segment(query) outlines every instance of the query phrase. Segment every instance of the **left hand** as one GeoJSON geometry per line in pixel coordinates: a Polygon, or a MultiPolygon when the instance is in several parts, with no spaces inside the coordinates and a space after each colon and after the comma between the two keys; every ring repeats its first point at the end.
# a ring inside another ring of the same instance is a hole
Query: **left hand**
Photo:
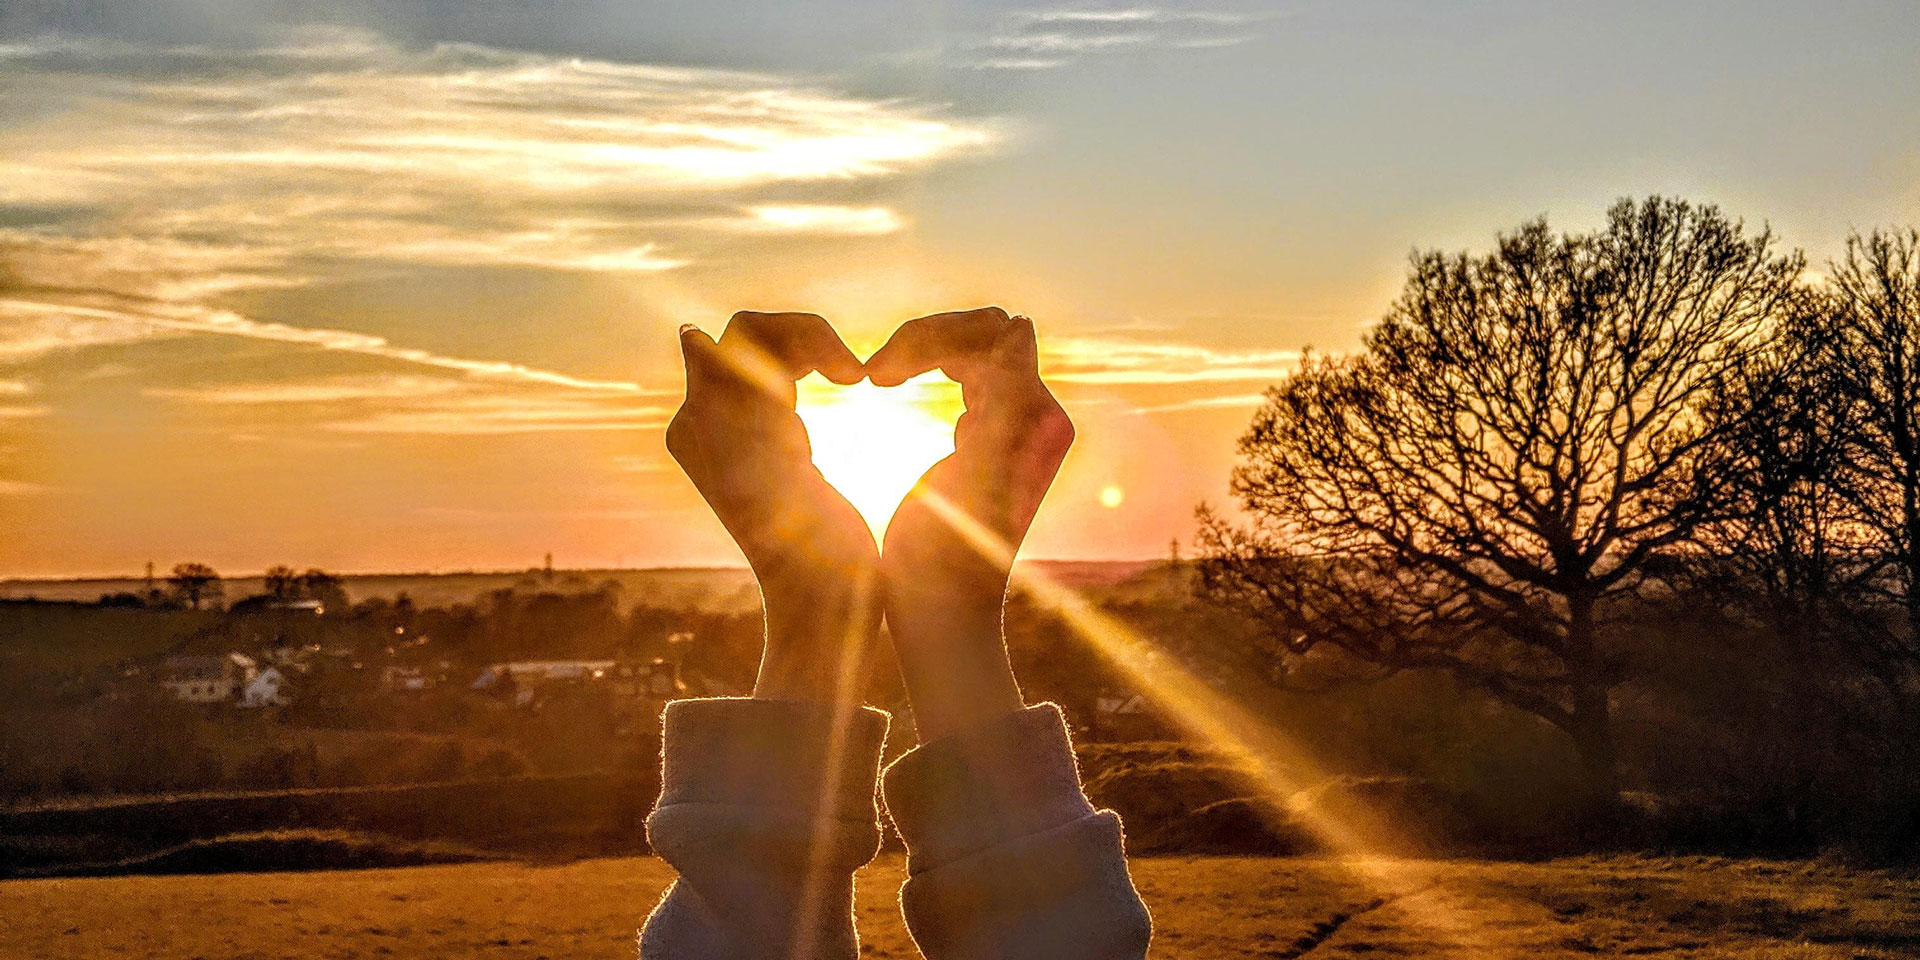
{"type": "Polygon", "coordinates": [[[744,553],[760,585],[765,610],[766,639],[754,697],[831,702],[856,689],[866,655],[877,637],[881,613],[876,580],[878,554],[871,530],[857,511],[815,468],[805,427],[795,411],[797,380],[816,370],[837,384],[853,384],[864,377],[864,368],[824,319],[811,313],[736,313],[718,342],[690,324],[680,331],[687,375],[687,397],[666,431],[666,445],[744,553]]]}

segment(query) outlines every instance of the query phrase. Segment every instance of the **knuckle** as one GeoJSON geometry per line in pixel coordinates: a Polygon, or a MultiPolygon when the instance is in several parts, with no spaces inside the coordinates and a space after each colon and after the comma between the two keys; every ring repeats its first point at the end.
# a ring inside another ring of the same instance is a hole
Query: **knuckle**
{"type": "Polygon", "coordinates": [[[670,453],[677,460],[683,460],[691,451],[693,444],[692,427],[688,410],[684,405],[668,424],[665,433],[665,443],[670,453]]]}
{"type": "Polygon", "coordinates": [[[987,306],[974,312],[988,319],[1004,324],[1010,320],[1010,316],[1007,311],[998,306],[987,306]]]}
{"type": "Polygon", "coordinates": [[[1051,394],[1044,394],[1038,400],[1033,416],[1036,432],[1048,440],[1064,446],[1070,444],[1076,436],[1076,430],[1069,416],[1065,410],[1051,394]]]}
{"type": "Polygon", "coordinates": [[[730,318],[726,333],[739,338],[744,338],[758,342],[766,340],[777,328],[777,319],[779,315],[753,311],[738,311],[730,318]]]}

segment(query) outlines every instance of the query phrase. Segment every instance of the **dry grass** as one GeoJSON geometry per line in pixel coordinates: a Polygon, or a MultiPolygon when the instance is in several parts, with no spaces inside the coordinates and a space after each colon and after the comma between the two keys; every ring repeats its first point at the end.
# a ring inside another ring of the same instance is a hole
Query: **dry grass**
{"type": "MultiPolygon", "coordinates": [[[[1341,863],[1316,859],[1142,858],[1133,870],[1156,919],[1155,957],[1209,959],[1314,956],[1452,956],[1554,958],[1597,954],[1808,960],[1920,956],[1920,881],[1800,864],[1631,858],[1524,865],[1475,862],[1391,863],[1379,867],[1405,882],[1400,897],[1375,905],[1381,895],[1341,863]]],[[[327,958],[421,957],[520,960],[632,956],[635,927],[671,877],[668,869],[653,859],[609,859],[546,867],[501,863],[330,873],[0,881],[0,955],[9,958],[327,958]]],[[[882,960],[914,958],[894,902],[903,864],[888,856],[862,872],[859,911],[866,956],[882,960]]]]}

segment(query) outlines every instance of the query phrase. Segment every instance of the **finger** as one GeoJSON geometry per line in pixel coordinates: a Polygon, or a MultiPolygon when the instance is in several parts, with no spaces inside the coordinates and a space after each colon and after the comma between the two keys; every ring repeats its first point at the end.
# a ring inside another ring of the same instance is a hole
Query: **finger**
{"type": "Polygon", "coordinates": [[[901,326],[883,347],[866,362],[866,374],[879,386],[895,386],[913,377],[938,368],[961,384],[980,375],[982,368],[1009,362],[1017,363],[1032,353],[1031,346],[1022,351],[1017,344],[1022,336],[1030,344],[1033,337],[1031,323],[1011,318],[998,306],[939,314],[911,320],[901,326]],[[1009,352],[1006,340],[1013,338],[1013,349],[1009,352]]]}
{"type": "Polygon", "coordinates": [[[684,324],[680,329],[679,338],[683,353],[686,375],[686,399],[690,404],[698,398],[704,398],[714,389],[716,376],[724,372],[719,358],[718,345],[709,335],[693,324],[684,324]]]}
{"type": "Polygon", "coordinates": [[[774,390],[816,371],[837,384],[856,384],[865,374],[863,366],[831,326],[819,315],[798,312],[770,313],[744,311],[734,314],[720,340],[723,352],[741,367],[750,379],[766,383],[774,390]]]}

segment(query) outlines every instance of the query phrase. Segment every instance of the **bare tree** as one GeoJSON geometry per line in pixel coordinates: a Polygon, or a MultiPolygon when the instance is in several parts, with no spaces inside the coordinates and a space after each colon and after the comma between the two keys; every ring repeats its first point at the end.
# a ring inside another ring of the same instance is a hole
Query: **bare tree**
{"type": "Polygon", "coordinates": [[[203,602],[217,603],[223,594],[221,578],[212,567],[201,563],[182,563],[174,566],[168,580],[169,587],[176,599],[196,610],[200,609],[203,602]]]}
{"type": "Polygon", "coordinates": [[[1826,334],[1832,347],[1834,369],[1845,392],[1855,400],[1856,434],[1845,485],[1856,500],[1861,521],[1874,533],[1878,548],[1890,565],[1887,595],[1905,608],[1906,620],[1901,654],[1910,665],[1920,665],[1920,231],[1876,231],[1866,237],[1850,236],[1845,256],[1830,268],[1831,310],[1826,334]]]}
{"type": "Polygon", "coordinates": [[[1806,292],[1794,299],[1771,346],[1734,371],[1702,410],[1713,429],[1724,429],[1733,463],[1730,509],[1719,522],[1705,525],[1694,535],[1700,553],[1676,565],[1669,577],[1696,596],[1715,601],[1717,612],[1775,639],[1792,675],[1803,677],[1818,666],[1865,667],[1884,680],[1894,680],[1890,655],[1899,644],[1875,595],[1885,575],[1884,559],[1858,493],[1856,454],[1871,415],[1862,398],[1845,381],[1836,348],[1837,303],[1832,297],[1806,292]]]}
{"type": "Polygon", "coordinates": [[[1464,685],[1550,722],[1573,739],[1597,802],[1618,793],[1610,694],[1627,670],[1616,628],[1631,596],[1649,585],[1648,566],[1730,509],[1732,474],[1739,464],[1701,409],[1767,342],[1776,314],[1795,290],[1803,259],[1774,253],[1769,231],[1750,236],[1714,207],[1654,197],[1615,205],[1598,233],[1555,236],[1542,220],[1523,225],[1486,256],[1416,254],[1404,292],[1355,356],[1307,359],[1298,373],[1271,389],[1242,444],[1232,486],[1250,518],[1244,525],[1202,513],[1202,583],[1210,595],[1256,615],[1291,677],[1321,664],[1363,676],[1417,668],[1448,671],[1464,685]]]}

